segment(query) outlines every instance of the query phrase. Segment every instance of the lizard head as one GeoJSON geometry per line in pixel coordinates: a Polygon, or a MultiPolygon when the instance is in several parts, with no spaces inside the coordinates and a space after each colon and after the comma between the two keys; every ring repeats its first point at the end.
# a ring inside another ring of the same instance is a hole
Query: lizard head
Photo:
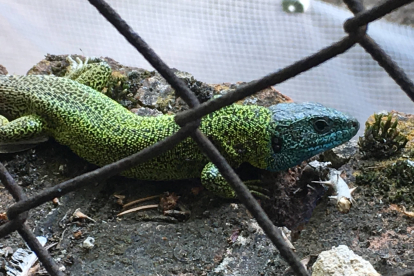
{"type": "Polygon", "coordinates": [[[269,125],[269,131],[271,135],[271,153],[267,162],[267,170],[272,171],[277,171],[286,169],[299,164],[313,156],[322,152],[333,148],[350,140],[356,134],[359,129],[359,123],[356,119],[337,110],[326,107],[318,103],[309,103],[283,103],[268,107],[271,113],[271,121],[269,125]]]}

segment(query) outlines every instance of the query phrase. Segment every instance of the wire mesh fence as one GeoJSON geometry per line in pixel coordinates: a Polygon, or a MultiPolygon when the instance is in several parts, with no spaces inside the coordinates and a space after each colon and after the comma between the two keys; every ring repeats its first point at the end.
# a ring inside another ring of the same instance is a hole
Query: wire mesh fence
{"type": "MultiPolygon", "coordinates": [[[[175,134],[133,155],[90,172],[86,173],[47,189],[35,196],[28,198],[21,187],[18,185],[0,162],[0,180],[16,201],[7,211],[8,222],[0,227],[0,237],[4,237],[16,230],[35,253],[50,275],[65,275],[59,269],[56,263],[49,253],[41,245],[25,223],[30,209],[75,190],[85,185],[103,180],[157,156],[171,149],[190,135],[203,152],[216,166],[227,181],[235,190],[239,199],[246,207],[297,275],[308,275],[307,271],[283,239],[279,229],[275,227],[258,203],[225,159],[211,142],[198,128],[201,117],[233,103],[268,87],[280,83],[306,71],[346,51],[358,43],[366,50],[401,88],[411,100],[414,100],[414,86],[412,82],[400,67],[366,34],[367,24],[383,16],[404,5],[413,2],[413,0],[389,0],[367,11],[359,0],[343,0],[355,16],[344,23],[344,30],[349,34],[339,41],[321,50],[278,71],[246,84],[223,96],[200,104],[195,96],[190,90],[157,55],[146,43],[106,2],[99,0],[88,0],[145,58],[169,83],[180,97],[192,108],[176,115],[174,120],[182,127],[175,134]]],[[[403,274],[414,275],[414,271],[403,274]]]]}

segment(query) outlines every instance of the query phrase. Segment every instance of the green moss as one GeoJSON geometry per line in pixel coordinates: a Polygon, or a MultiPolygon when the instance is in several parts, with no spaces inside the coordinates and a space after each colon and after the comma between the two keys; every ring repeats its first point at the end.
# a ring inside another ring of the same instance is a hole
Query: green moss
{"type": "Polygon", "coordinates": [[[125,107],[129,109],[135,106],[136,101],[133,96],[133,93],[131,93],[131,83],[129,79],[124,75],[118,72],[113,72],[108,82],[106,89],[104,89],[103,93],[108,96],[115,100],[119,103],[125,107]]]}
{"type": "Polygon", "coordinates": [[[367,158],[374,158],[378,159],[387,158],[391,156],[395,155],[400,152],[402,148],[404,148],[408,140],[408,139],[397,130],[398,119],[392,120],[392,115],[391,113],[387,115],[385,122],[383,119],[384,114],[374,114],[374,121],[372,124],[367,121],[364,136],[360,137],[358,144],[363,155],[367,158]]]}
{"type": "Polygon", "coordinates": [[[368,192],[373,196],[380,197],[385,202],[391,203],[404,204],[408,207],[413,205],[414,199],[414,162],[407,160],[398,160],[398,161],[385,167],[370,167],[361,169],[361,174],[357,175],[356,182],[359,185],[367,185],[371,188],[368,192]]]}

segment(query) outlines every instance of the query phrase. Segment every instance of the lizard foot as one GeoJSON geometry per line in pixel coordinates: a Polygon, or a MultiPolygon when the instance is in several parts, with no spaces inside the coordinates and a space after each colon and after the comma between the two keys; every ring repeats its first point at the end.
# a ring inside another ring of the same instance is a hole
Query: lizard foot
{"type": "Polygon", "coordinates": [[[78,57],[75,58],[75,61],[69,54],[66,58],[66,59],[69,64],[67,71],[66,77],[68,77],[76,71],[84,70],[83,69],[83,68],[88,66],[93,64],[96,63],[106,62],[105,61],[99,58],[95,57],[86,57],[84,62],[78,57]]]}
{"type": "Polygon", "coordinates": [[[5,117],[1,115],[0,116],[0,127],[5,125],[9,123],[9,120],[5,117]]]}
{"type": "Polygon", "coordinates": [[[9,122],[8,119],[0,115],[0,153],[11,153],[23,151],[34,147],[38,144],[44,142],[48,140],[48,138],[43,131],[43,127],[44,123],[40,117],[33,115],[29,115],[18,118],[9,122]]]}

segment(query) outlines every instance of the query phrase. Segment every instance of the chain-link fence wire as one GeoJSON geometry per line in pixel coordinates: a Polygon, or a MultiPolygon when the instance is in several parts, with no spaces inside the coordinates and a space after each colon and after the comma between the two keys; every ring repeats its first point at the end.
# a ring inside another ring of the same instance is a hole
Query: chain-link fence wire
{"type": "MultiPolygon", "coordinates": [[[[217,167],[224,177],[235,190],[240,200],[255,218],[258,223],[292,268],[296,275],[308,275],[307,271],[284,241],[279,230],[275,227],[237,175],[224,158],[209,140],[198,128],[201,117],[272,85],[278,84],[328,60],[346,51],[358,42],[378,63],[401,88],[410,99],[414,100],[414,85],[404,72],[366,33],[366,24],[373,21],[414,0],[389,0],[367,12],[359,0],[343,0],[356,16],[346,21],[343,28],[349,35],[338,42],[322,50],[283,69],[240,87],[234,91],[216,99],[200,104],[193,93],[188,88],[155,53],[109,5],[100,0],[89,0],[99,11],[146,59],[169,83],[175,90],[179,96],[185,100],[191,109],[175,116],[175,120],[182,128],[175,134],[135,154],[91,172],[79,176],[50,188],[31,198],[27,198],[21,187],[17,185],[0,162],[0,180],[17,202],[7,210],[8,222],[0,227],[0,238],[16,230],[36,254],[48,272],[52,275],[64,275],[48,252],[40,244],[25,223],[29,210],[44,203],[90,183],[95,183],[112,176],[159,155],[171,149],[186,137],[190,136],[196,141],[200,148],[217,167]]],[[[414,275],[413,271],[403,275],[414,275]]]]}
{"type": "MultiPolygon", "coordinates": [[[[343,22],[353,15],[342,2],[341,7],[317,0],[310,0],[309,9],[303,13],[287,13],[283,11],[282,0],[239,0],[235,1],[221,0],[194,1],[182,0],[160,0],[154,1],[136,0],[106,1],[134,28],[169,66],[191,73],[198,80],[209,84],[230,83],[253,80],[287,66],[343,38],[343,22]]],[[[0,63],[6,67],[10,74],[26,74],[29,64],[35,64],[46,54],[80,54],[84,56],[108,56],[124,65],[153,70],[152,66],[128,43],[118,33],[87,1],[77,0],[22,0],[16,1],[0,0],[0,46],[0,63]]],[[[344,54],[297,76],[292,80],[278,84],[275,88],[298,102],[310,101],[317,102],[351,114],[363,123],[374,112],[395,110],[412,113],[412,105],[405,93],[398,93],[398,86],[362,47],[353,47],[344,54]]],[[[370,24],[367,32],[405,72],[410,78],[414,80],[414,20],[410,20],[414,11],[414,3],[391,14],[393,18],[402,18],[409,26],[392,23],[383,18],[370,24]]],[[[364,0],[364,4],[371,6],[381,0],[364,0]]],[[[358,135],[364,134],[362,126],[358,135]]],[[[331,3],[339,0],[323,0],[331,3]]]]}

